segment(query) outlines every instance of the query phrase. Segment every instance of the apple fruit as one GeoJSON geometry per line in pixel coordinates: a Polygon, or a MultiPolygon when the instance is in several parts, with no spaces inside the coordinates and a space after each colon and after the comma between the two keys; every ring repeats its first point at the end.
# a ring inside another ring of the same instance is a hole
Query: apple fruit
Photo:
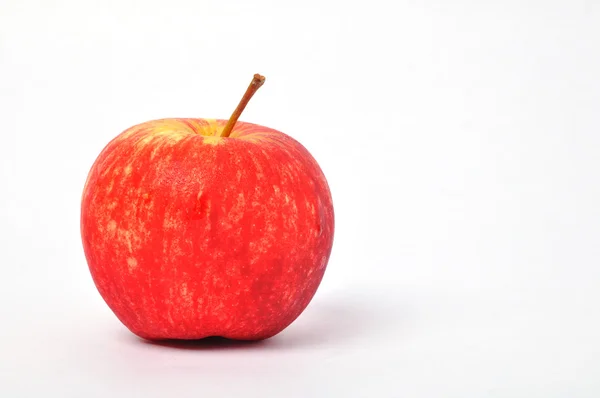
{"type": "Polygon", "coordinates": [[[81,206],[81,233],[84,252],[92,278],[101,296],[120,321],[134,334],[145,339],[198,339],[213,336],[242,340],[260,340],[276,335],[293,322],[309,304],[323,277],[333,244],[334,214],[330,189],[320,166],[301,144],[286,134],[270,128],[237,120],[252,96],[265,80],[256,74],[241,101],[229,120],[174,118],[149,121],[125,130],[106,145],[91,167],[83,192],[81,206]]]}

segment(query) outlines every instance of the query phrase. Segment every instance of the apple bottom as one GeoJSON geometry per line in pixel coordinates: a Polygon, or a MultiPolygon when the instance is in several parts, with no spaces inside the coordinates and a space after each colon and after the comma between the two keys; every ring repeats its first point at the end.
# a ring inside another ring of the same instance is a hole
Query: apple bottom
{"type": "MultiPolygon", "coordinates": [[[[324,274],[324,268],[310,266],[289,266],[287,273],[277,269],[279,280],[268,273],[262,276],[253,273],[251,278],[226,280],[221,272],[217,276],[205,275],[195,279],[187,277],[184,283],[179,277],[172,280],[141,278],[131,279],[125,294],[111,282],[112,278],[106,279],[92,273],[97,287],[105,301],[121,322],[133,333],[143,339],[152,341],[169,340],[195,340],[210,337],[220,337],[236,340],[262,340],[275,336],[297,319],[313,298],[324,274]],[[307,278],[303,269],[316,269],[307,278]]],[[[293,263],[289,258],[278,263],[282,268],[293,263]]],[[[188,275],[191,273],[179,271],[177,275],[188,275]]],[[[320,261],[326,264],[328,255],[320,261]]]]}

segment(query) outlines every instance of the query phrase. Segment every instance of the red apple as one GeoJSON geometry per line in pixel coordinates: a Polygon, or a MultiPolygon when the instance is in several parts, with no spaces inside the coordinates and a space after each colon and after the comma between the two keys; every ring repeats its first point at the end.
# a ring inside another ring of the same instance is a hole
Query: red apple
{"type": "Polygon", "coordinates": [[[117,136],[103,149],[90,170],[83,193],[81,212],[81,231],[84,251],[94,283],[105,301],[121,322],[136,335],[146,339],[197,339],[213,336],[244,340],[264,339],[279,333],[296,319],[311,301],[322,279],[332,248],[334,229],[334,215],[331,195],[326,179],[314,158],[300,143],[281,132],[262,126],[236,121],[248,100],[265,79],[257,74],[230,121],[181,118],[154,120],[131,127],[117,136]]]}

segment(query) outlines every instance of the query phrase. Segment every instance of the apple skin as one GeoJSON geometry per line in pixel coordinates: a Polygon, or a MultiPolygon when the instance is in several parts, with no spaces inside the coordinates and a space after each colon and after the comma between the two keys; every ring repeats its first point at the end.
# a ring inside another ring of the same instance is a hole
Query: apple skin
{"type": "Polygon", "coordinates": [[[84,251],[93,280],[102,297],[121,322],[138,337],[151,340],[174,339],[197,339],[213,336],[242,340],[260,340],[276,335],[293,322],[309,304],[321,281],[332,249],[334,230],[334,211],[328,183],[317,162],[300,143],[281,132],[254,124],[238,122],[228,138],[218,137],[225,124],[225,120],[173,118],[149,121],[129,128],[112,140],[102,151],[91,168],[83,191],[81,211],[81,232],[84,251]]]}

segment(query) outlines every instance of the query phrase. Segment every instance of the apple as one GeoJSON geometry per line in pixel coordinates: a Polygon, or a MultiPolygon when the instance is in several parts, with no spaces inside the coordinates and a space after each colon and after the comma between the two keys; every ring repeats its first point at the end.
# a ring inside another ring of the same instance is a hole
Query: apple
{"type": "Polygon", "coordinates": [[[148,121],[125,130],[106,145],[92,165],[83,191],[81,207],[81,233],[84,252],[93,281],[103,299],[119,320],[134,334],[145,339],[198,339],[213,336],[242,340],[260,340],[276,335],[293,322],[307,307],[322,280],[332,248],[334,231],[334,213],[330,189],[321,168],[305,147],[285,133],[266,127],[237,120],[252,96],[265,80],[256,74],[241,101],[229,120],[173,118],[148,121]]]}

